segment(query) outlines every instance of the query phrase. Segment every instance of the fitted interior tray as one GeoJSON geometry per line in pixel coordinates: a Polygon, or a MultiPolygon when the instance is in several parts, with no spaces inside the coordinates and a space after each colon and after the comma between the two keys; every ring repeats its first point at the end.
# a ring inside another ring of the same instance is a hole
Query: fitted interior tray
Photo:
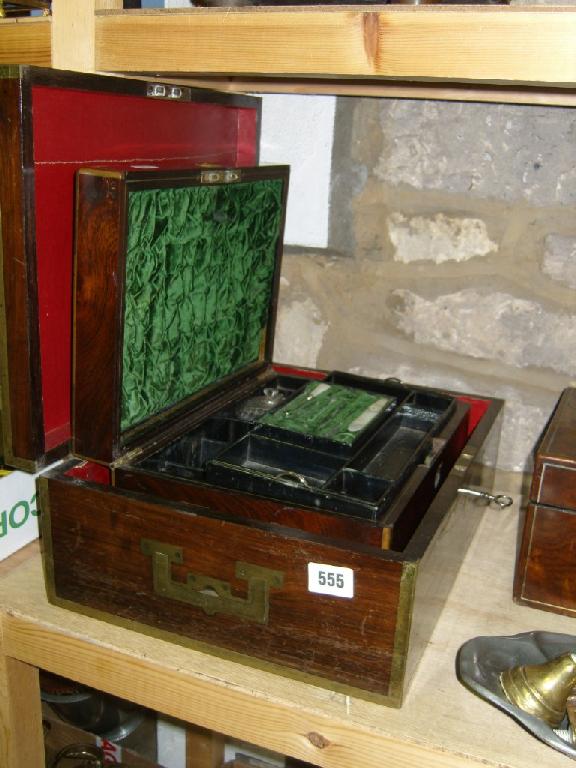
{"type": "Polygon", "coordinates": [[[207,464],[207,481],[213,484],[242,490],[251,493],[268,496],[310,506],[318,499],[322,498],[324,508],[338,508],[338,494],[333,500],[330,495],[322,491],[327,483],[344,464],[340,457],[280,442],[252,433],[232,446],[217,458],[207,464]]]}
{"type": "Polygon", "coordinates": [[[209,418],[198,428],[190,432],[173,442],[158,454],[145,461],[144,465],[152,469],[183,478],[204,478],[207,463],[220,454],[224,449],[249,433],[252,425],[243,420],[224,417],[209,418]]]}
{"type": "Polygon", "coordinates": [[[362,471],[366,474],[393,482],[399,482],[413,464],[423,462],[432,449],[432,439],[454,408],[454,399],[422,393],[414,393],[401,405],[396,410],[376,434],[355,457],[351,463],[351,468],[362,471]]]}
{"type": "Polygon", "coordinates": [[[204,482],[210,485],[374,521],[381,520],[394,498],[418,466],[424,466],[434,452],[434,438],[455,408],[454,397],[396,388],[397,408],[380,415],[379,426],[369,439],[361,440],[359,449],[346,456],[340,446],[310,435],[305,441],[302,433],[295,434],[287,430],[271,431],[261,424],[262,414],[278,412],[309,387],[311,383],[296,377],[277,377],[204,421],[166,447],[143,460],[141,467],[171,476],[204,482]]]}

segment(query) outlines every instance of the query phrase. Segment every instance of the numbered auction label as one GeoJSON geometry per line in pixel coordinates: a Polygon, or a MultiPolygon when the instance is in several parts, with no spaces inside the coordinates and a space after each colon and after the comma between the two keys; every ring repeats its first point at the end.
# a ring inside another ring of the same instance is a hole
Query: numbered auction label
{"type": "Polygon", "coordinates": [[[308,590],[315,593],[331,595],[346,598],[352,598],[354,595],[354,572],[351,568],[334,566],[326,564],[314,563],[308,563],[308,590]]]}

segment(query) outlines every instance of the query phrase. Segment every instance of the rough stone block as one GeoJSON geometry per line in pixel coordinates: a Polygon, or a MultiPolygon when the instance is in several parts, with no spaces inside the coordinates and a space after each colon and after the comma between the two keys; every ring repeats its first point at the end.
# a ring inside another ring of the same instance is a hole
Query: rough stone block
{"type": "Polygon", "coordinates": [[[416,343],[472,357],[499,361],[509,366],[547,368],[570,377],[576,375],[576,315],[549,311],[535,301],[519,298],[503,292],[487,293],[469,289],[428,299],[406,289],[398,289],[393,292],[393,310],[398,329],[409,335],[416,343]]]}
{"type": "Polygon", "coordinates": [[[565,284],[568,288],[576,289],[576,237],[572,236],[564,236],[556,234],[547,235],[545,242],[545,250],[542,267],[543,272],[548,276],[554,280],[565,284]]]}
{"type": "Polygon", "coordinates": [[[460,218],[447,216],[439,212],[433,217],[414,216],[410,217],[395,212],[388,219],[389,238],[395,248],[394,259],[403,263],[424,260],[440,263],[447,261],[463,262],[478,256],[484,256],[497,250],[497,245],[489,238],[486,226],[482,220],[468,217],[460,218]]]}
{"type": "Polygon", "coordinates": [[[374,172],[384,182],[394,185],[408,185],[420,190],[436,190],[473,197],[511,201],[525,201],[535,205],[569,204],[576,202],[576,143],[572,140],[576,129],[576,112],[569,108],[528,107],[517,105],[504,105],[401,100],[382,100],[381,123],[384,136],[383,151],[374,172]]]}
{"type": "MultiPolygon", "coordinates": [[[[317,367],[318,358],[329,323],[322,317],[321,312],[310,297],[302,297],[291,300],[280,301],[275,336],[274,361],[281,363],[291,363],[307,367],[317,367]]],[[[282,277],[282,286],[284,290],[288,290],[289,285],[286,279],[282,277]]]]}

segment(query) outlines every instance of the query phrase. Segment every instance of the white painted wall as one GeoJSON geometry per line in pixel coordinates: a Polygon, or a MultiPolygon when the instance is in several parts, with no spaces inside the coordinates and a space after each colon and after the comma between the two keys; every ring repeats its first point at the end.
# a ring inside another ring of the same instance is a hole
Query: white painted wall
{"type": "MultiPolygon", "coordinates": [[[[330,183],[336,98],[332,96],[288,95],[262,95],[263,105],[261,142],[261,162],[291,165],[290,183],[285,238],[285,243],[291,245],[325,248],[328,244],[329,226],[330,183]]],[[[191,0],[165,0],[165,8],[191,7],[191,0]]],[[[143,0],[143,6],[162,5],[161,0],[143,0]]]]}
{"type": "Polygon", "coordinates": [[[285,244],[323,248],[328,245],[329,227],[330,184],[336,99],[332,96],[289,95],[263,95],[261,146],[261,163],[272,163],[289,164],[291,168],[285,239],[285,244]]]}

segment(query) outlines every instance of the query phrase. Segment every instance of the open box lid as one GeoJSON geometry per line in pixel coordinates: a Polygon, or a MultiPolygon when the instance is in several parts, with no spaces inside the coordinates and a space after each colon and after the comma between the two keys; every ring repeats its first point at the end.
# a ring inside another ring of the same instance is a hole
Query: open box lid
{"type": "Polygon", "coordinates": [[[31,472],[69,451],[71,434],[72,287],[75,173],[79,167],[152,163],[160,167],[176,163],[251,166],[257,164],[261,102],[256,98],[158,82],[13,65],[0,68],[0,156],[3,162],[0,177],[1,240],[0,245],[0,359],[3,462],[31,472]]]}
{"type": "Polygon", "coordinates": [[[188,413],[202,409],[268,367],[272,353],[288,180],[287,166],[162,170],[83,169],[78,172],[74,351],[73,452],[79,457],[108,462],[157,434],[172,430],[188,413]]]}

